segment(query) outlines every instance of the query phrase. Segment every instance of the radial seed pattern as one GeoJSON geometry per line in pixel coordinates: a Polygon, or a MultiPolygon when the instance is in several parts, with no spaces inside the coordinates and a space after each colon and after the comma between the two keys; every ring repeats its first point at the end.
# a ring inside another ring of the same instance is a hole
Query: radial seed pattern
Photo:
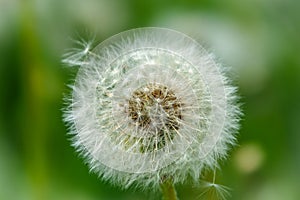
{"type": "MultiPolygon", "coordinates": [[[[145,28],[127,31],[110,38],[86,53],[76,78],[70,106],[65,115],[65,120],[70,123],[75,147],[81,151],[92,169],[104,178],[121,185],[127,187],[135,183],[140,186],[158,186],[161,177],[171,176],[175,183],[184,181],[188,175],[198,180],[202,167],[214,167],[218,158],[226,155],[227,146],[234,141],[234,133],[238,127],[239,110],[235,103],[235,88],[230,86],[221,69],[214,60],[197,42],[182,34],[168,29],[150,28],[145,28]]],[[[73,58],[66,61],[73,64],[72,59],[77,61],[82,58],[73,58]]]]}

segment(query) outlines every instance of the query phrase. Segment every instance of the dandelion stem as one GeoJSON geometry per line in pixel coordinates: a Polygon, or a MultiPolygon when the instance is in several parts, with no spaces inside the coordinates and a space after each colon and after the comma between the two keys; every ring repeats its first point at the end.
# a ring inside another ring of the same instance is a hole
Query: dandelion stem
{"type": "Polygon", "coordinates": [[[160,185],[163,197],[163,200],[178,200],[175,188],[173,182],[171,178],[167,178],[160,184],[162,185],[160,185]]]}

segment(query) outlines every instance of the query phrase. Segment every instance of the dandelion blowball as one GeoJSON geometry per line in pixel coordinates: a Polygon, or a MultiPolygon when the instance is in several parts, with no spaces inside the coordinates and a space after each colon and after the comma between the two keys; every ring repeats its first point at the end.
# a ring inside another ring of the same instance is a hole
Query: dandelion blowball
{"type": "Polygon", "coordinates": [[[106,40],[91,50],[89,43],[85,44],[82,50],[69,55],[64,61],[72,65],[76,64],[80,66],[73,88],[72,97],[64,118],[70,124],[73,143],[77,150],[86,158],[91,170],[98,173],[101,178],[126,188],[134,184],[143,187],[157,187],[164,177],[170,177],[174,183],[182,182],[189,176],[198,181],[202,168],[215,168],[218,159],[225,156],[228,146],[234,142],[234,134],[238,127],[239,110],[236,104],[235,88],[229,85],[228,80],[224,75],[224,69],[215,60],[213,56],[205,51],[196,41],[181,33],[172,30],[159,28],[141,28],[123,32],[106,40]]]}

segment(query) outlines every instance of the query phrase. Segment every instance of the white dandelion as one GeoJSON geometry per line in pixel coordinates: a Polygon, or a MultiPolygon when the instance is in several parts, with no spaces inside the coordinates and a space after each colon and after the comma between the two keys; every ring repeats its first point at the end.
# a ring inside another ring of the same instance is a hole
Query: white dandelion
{"type": "Polygon", "coordinates": [[[143,188],[158,188],[159,184],[167,178],[174,183],[184,182],[189,176],[198,181],[204,167],[214,169],[217,164],[217,160],[225,157],[228,147],[234,143],[239,120],[240,111],[236,102],[236,88],[230,85],[224,74],[224,68],[217,63],[213,55],[208,53],[196,41],[181,33],[172,30],[159,28],[141,28],[123,32],[108,39],[91,50],[89,42],[81,51],[71,55],[63,61],[70,64],[80,63],[80,67],[73,87],[72,96],[69,100],[69,105],[64,114],[64,120],[70,124],[73,144],[80,153],[84,156],[92,171],[97,173],[101,178],[124,188],[131,186],[139,186],[143,188]]]}

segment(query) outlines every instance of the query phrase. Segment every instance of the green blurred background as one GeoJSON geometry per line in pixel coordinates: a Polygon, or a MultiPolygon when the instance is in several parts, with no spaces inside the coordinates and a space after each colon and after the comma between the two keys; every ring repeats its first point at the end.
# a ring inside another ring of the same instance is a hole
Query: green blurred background
{"type": "MultiPolygon", "coordinates": [[[[156,0],[149,1],[135,0],[0,0],[0,200],[63,200],[67,199],[78,200],[145,199],[150,196],[140,191],[123,191],[99,180],[95,174],[90,174],[88,168],[70,145],[66,128],[62,121],[63,94],[70,92],[66,85],[73,82],[77,68],[69,68],[61,64],[61,57],[65,49],[73,47],[70,37],[82,36],[88,38],[95,33],[95,37],[99,42],[112,35],[130,28],[146,26],[158,26],[172,28],[186,33],[199,39],[205,47],[216,54],[224,64],[232,67],[234,82],[240,88],[239,92],[242,97],[244,115],[240,133],[238,137],[239,145],[232,150],[228,160],[222,163],[222,171],[218,172],[217,182],[232,188],[230,200],[300,200],[300,44],[300,0],[231,0],[227,1],[207,0],[166,1],[156,0]]],[[[197,187],[189,184],[177,187],[180,199],[197,199],[202,190],[197,187]]],[[[158,199],[159,195],[149,198],[158,199]]]]}

